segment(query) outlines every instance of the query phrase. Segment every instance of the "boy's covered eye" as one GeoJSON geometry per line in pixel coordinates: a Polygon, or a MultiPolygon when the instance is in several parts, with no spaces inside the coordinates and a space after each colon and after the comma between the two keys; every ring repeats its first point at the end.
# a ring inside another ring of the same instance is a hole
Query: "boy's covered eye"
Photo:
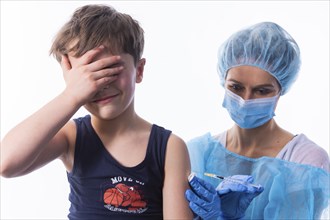
{"type": "Polygon", "coordinates": [[[117,63],[118,64],[114,64],[108,67],[109,68],[116,68],[121,66],[121,64],[117,63]]]}
{"type": "Polygon", "coordinates": [[[115,77],[119,76],[119,73],[115,74],[110,75],[110,77],[115,77]]]}
{"type": "Polygon", "coordinates": [[[125,65],[124,64],[122,61],[119,61],[115,63],[106,67],[107,68],[117,68],[125,65]]]}

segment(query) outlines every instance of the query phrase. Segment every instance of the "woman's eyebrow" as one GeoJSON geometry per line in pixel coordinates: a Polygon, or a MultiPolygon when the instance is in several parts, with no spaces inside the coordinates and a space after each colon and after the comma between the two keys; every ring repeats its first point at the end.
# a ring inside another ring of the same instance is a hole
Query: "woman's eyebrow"
{"type": "Polygon", "coordinates": [[[229,79],[226,81],[231,82],[241,84],[242,84],[242,83],[236,80],[232,79],[229,79]]]}
{"type": "Polygon", "coordinates": [[[269,87],[273,88],[276,87],[272,84],[262,84],[255,86],[256,88],[259,87],[269,87]]]}

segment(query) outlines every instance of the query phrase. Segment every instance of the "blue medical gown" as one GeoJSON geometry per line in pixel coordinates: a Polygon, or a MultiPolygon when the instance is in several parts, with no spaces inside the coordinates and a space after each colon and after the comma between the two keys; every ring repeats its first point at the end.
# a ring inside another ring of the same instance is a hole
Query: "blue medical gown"
{"type": "Polygon", "coordinates": [[[256,183],[264,186],[264,191],[253,200],[246,212],[245,219],[319,219],[321,215],[329,212],[329,185],[330,175],[326,170],[309,165],[300,164],[274,158],[267,157],[263,157],[255,159],[238,155],[227,150],[216,140],[212,138],[210,134],[195,138],[187,143],[190,157],[192,171],[199,177],[209,182],[215,187],[219,184],[221,180],[205,176],[204,172],[212,173],[223,176],[228,176],[241,174],[246,175],[252,175],[256,183]]]}

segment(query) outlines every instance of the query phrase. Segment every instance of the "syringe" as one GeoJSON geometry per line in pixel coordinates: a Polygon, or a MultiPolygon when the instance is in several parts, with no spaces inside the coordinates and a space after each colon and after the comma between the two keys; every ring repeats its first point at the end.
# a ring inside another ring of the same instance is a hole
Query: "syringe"
{"type": "Polygon", "coordinates": [[[248,185],[254,187],[259,188],[262,186],[258,185],[252,184],[251,183],[240,180],[235,179],[228,177],[221,176],[214,174],[208,173],[204,173],[205,176],[209,176],[210,177],[219,179],[226,180],[237,183],[244,185],[248,185]]]}

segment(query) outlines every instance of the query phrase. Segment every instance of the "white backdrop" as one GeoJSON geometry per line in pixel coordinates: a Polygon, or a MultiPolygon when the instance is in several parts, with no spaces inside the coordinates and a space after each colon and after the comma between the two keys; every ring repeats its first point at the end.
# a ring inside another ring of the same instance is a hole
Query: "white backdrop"
{"type": "MultiPolygon", "coordinates": [[[[217,48],[229,35],[241,28],[262,21],[273,21],[285,28],[296,40],[300,46],[303,62],[299,78],[290,91],[280,99],[275,118],[282,127],[294,133],[304,133],[329,152],[329,1],[172,1],[55,1],[1,1],[1,139],[16,124],[31,114],[59,93],[65,87],[60,67],[53,57],[47,56],[54,35],[69,18],[77,7],[91,3],[105,3],[114,6],[117,10],[131,15],[140,22],[145,31],[146,42],[144,56],[147,60],[143,84],[137,85],[136,100],[137,113],[150,121],[168,128],[186,140],[210,131],[213,135],[228,128],[233,124],[227,113],[221,106],[224,90],[220,87],[216,70],[217,48]]],[[[66,219],[69,207],[68,196],[69,188],[64,167],[60,161],[55,161],[27,176],[11,179],[1,178],[1,219],[66,219]]],[[[85,115],[86,111],[82,109],[75,116],[85,115]]]]}

